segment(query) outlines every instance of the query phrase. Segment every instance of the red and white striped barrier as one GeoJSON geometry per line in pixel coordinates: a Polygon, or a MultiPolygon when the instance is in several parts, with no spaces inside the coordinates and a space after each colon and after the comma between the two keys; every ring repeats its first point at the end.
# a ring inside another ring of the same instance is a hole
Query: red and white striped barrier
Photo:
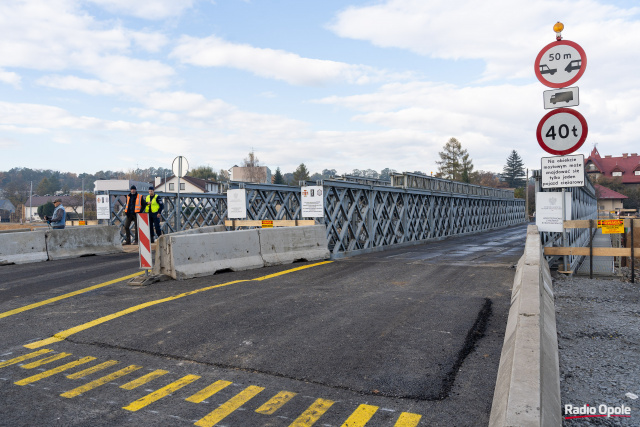
{"type": "Polygon", "coordinates": [[[153,268],[153,262],[151,254],[150,232],[149,213],[138,213],[138,241],[140,260],[140,268],[144,270],[153,268]]]}

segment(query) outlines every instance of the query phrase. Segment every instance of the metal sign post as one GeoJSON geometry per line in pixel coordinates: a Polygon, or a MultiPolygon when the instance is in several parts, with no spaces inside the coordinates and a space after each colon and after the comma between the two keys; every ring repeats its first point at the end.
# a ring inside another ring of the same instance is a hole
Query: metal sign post
{"type": "Polygon", "coordinates": [[[178,185],[177,192],[177,198],[175,208],[175,227],[176,231],[181,231],[181,214],[180,191],[180,178],[184,177],[188,173],[189,167],[188,161],[184,156],[179,156],[174,159],[172,166],[172,169],[175,175],[178,179],[177,184],[178,185]]]}

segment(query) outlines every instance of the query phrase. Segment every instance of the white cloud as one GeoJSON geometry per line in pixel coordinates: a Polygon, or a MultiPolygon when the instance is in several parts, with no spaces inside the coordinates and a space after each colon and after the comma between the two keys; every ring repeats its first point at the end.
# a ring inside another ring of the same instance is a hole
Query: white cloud
{"type": "MultiPolygon", "coordinates": [[[[218,37],[196,38],[188,36],[183,36],[170,56],[177,58],[183,63],[205,67],[229,67],[248,71],[261,77],[282,80],[295,85],[317,86],[333,83],[367,84],[384,80],[390,77],[388,72],[363,65],[354,65],[336,61],[307,58],[282,50],[254,47],[247,44],[240,44],[228,42],[218,37]]],[[[395,75],[396,79],[408,76],[395,75]]]]}
{"type": "Polygon", "coordinates": [[[0,82],[1,82],[14,86],[15,88],[19,88],[21,84],[21,76],[16,73],[12,72],[8,72],[1,69],[0,70],[0,82]]]}
{"type": "Polygon", "coordinates": [[[74,76],[63,76],[53,75],[51,76],[45,76],[37,80],[36,83],[40,85],[63,90],[73,90],[83,92],[92,95],[112,95],[119,92],[113,85],[94,79],[85,79],[74,76]]]}
{"type": "Polygon", "coordinates": [[[162,19],[176,16],[180,14],[186,9],[192,7],[194,0],[100,0],[86,0],[104,8],[109,11],[122,13],[145,19],[162,19]]]}
{"type": "Polygon", "coordinates": [[[540,48],[554,40],[553,17],[561,17],[566,26],[563,34],[565,39],[577,41],[586,48],[588,56],[594,53],[601,54],[617,64],[640,44],[640,23],[636,20],[640,12],[640,8],[624,9],[599,3],[593,0],[547,0],[515,3],[507,0],[487,0],[482,2],[463,0],[456,2],[455,7],[445,0],[390,0],[367,6],[352,6],[339,13],[328,27],[339,36],[368,41],[377,46],[400,48],[431,57],[451,60],[466,59],[479,59],[486,62],[485,79],[532,77],[533,60],[540,48]]]}

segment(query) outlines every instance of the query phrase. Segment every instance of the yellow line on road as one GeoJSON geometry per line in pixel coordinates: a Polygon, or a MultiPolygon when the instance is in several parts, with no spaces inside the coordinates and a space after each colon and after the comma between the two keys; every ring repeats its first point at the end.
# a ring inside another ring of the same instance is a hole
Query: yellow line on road
{"type": "Polygon", "coordinates": [[[110,374],[90,382],[74,389],[61,394],[60,396],[68,398],[72,398],[79,395],[119,378],[130,373],[134,371],[142,368],[142,366],[132,365],[129,366],[110,374]]]}
{"type": "Polygon", "coordinates": [[[195,403],[199,403],[205,400],[216,393],[233,383],[229,381],[220,380],[215,382],[191,396],[184,400],[195,403]]]}
{"type": "Polygon", "coordinates": [[[330,400],[321,399],[319,398],[298,417],[289,427],[309,427],[313,425],[335,402],[330,400]]]}
{"type": "Polygon", "coordinates": [[[207,415],[196,422],[195,425],[201,427],[211,427],[215,425],[237,409],[257,395],[259,393],[265,389],[257,386],[250,386],[229,400],[207,415]]]}
{"type": "Polygon", "coordinates": [[[134,389],[151,381],[154,379],[169,373],[169,371],[163,370],[155,370],[137,379],[125,384],[119,387],[128,390],[134,389]]]}
{"type": "Polygon", "coordinates": [[[416,427],[422,417],[421,415],[410,413],[402,412],[394,426],[395,427],[416,427]]]}
{"type": "Polygon", "coordinates": [[[131,403],[123,408],[124,409],[135,412],[158,400],[171,394],[183,387],[195,381],[201,377],[197,375],[186,375],[180,379],[169,384],[131,403]]]}
{"type": "Polygon", "coordinates": [[[55,355],[44,358],[21,366],[22,368],[27,369],[32,369],[40,366],[63,358],[71,355],[71,353],[60,353],[55,355]]]}
{"type": "Polygon", "coordinates": [[[22,361],[37,357],[43,354],[49,353],[53,351],[54,350],[46,349],[42,349],[37,351],[2,362],[0,362],[0,368],[1,368],[22,362],[22,361]]]}
{"type": "Polygon", "coordinates": [[[274,413],[290,400],[297,395],[297,393],[286,391],[281,391],[276,395],[257,409],[255,412],[266,415],[271,415],[274,413]]]}
{"type": "Polygon", "coordinates": [[[52,303],[64,299],[87,292],[135,277],[145,273],[142,271],[130,275],[82,289],[52,298],[36,303],[5,312],[0,313],[0,319],[6,317],[26,311],[52,303]]]}
{"type": "Polygon", "coordinates": [[[31,343],[23,346],[30,349],[34,349],[65,340],[70,336],[119,317],[138,311],[151,306],[175,300],[202,292],[231,285],[233,284],[254,281],[260,281],[290,273],[330,263],[333,261],[326,261],[286,270],[281,272],[252,279],[241,280],[237,280],[194,290],[169,297],[140,304],[77,326],[54,334],[52,337],[31,343]]]}
{"type": "Polygon", "coordinates": [[[376,412],[379,408],[376,406],[361,404],[349,417],[342,425],[341,427],[364,427],[376,412]]]}
{"type": "Polygon", "coordinates": [[[41,373],[15,382],[14,384],[23,386],[40,380],[51,376],[64,371],[71,369],[82,364],[87,363],[97,358],[89,356],[73,362],[68,363],[60,366],[53,369],[48,370],[41,373]]]}
{"type": "Polygon", "coordinates": [[[95,366],[86,369],[73,374],[67,375],[67,378],[72,379],[79,379],[91,374],[107,368],[112,366],[118,364],[119,362],[115,360],[110,360],[105,362],[104,362],[95,366]]]}

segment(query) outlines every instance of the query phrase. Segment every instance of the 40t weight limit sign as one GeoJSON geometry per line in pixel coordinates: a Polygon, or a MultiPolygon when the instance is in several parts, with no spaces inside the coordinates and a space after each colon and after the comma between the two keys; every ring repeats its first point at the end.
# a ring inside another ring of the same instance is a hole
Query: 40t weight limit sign
{"type": "Polygon", "coordinates": [[[586,121],[582,115],[574,110],[566,108],[560,108],[550,112],[543,117],[539,123],[537,129],[536,134],[539,145],[548,153],[558,155],[564,155],[572,153],[581,147],[585,141],[588,133],[588,127],[586,121]]]}

